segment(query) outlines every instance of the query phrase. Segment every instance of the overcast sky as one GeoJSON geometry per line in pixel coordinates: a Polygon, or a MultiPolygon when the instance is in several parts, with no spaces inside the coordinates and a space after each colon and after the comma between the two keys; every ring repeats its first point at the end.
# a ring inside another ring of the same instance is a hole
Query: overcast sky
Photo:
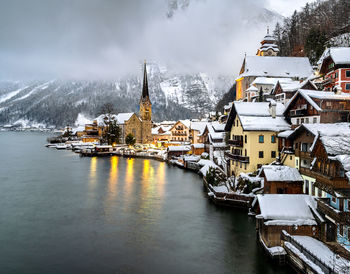
{"type": "MultiPolygon", "coordinates": [[[[229,0],[191,0],[187,7],[175,10],[171,19],[167,16],[170,0],[27,0],[0,0],[0,78],[20,79],[25,78],[112,78],[121,76],[138,70],[140,62],[145,59],[158,62],[178,72],[206,72],[220,74],[236,74],[245,52],[254,55],[261,39],[264,35],[268,24],[273,28],[272,22],[267,22],[270,18],[260,19],[264,7],[288,16],[305,4],[305,0],[247,0],[243,1],[229,0]]],[[[190,0],[179,0],[185,2],[190,0]]]]}

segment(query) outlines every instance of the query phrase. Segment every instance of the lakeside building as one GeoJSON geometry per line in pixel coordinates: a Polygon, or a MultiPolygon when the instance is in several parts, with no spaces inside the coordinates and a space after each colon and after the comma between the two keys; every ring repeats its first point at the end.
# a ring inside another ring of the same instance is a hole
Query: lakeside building
{"type": "Polygon", "coordinates": [[[263,165],[258,176],[264,178],[264,194],[303,194],[303,187],[304,181],[298,170],[294,168],[288,166],[278,165],[263,165]]]}
{"type": "Polygon", "coordinates": [[[343,92],[350,93],[350,47],[332,47],[327,49],[326,49],[318,62],[320,75],[324,78],[321,84],[324,90],[332,90],[336,87],[340,87],[343,92]]]}
{"type": "Polygon", "coordinates": [[[264,165],[275,161],[278,155],[278,151],[277,134],[282,131],[289,130],[290,126],[285,120],[283,113],[285,108],[282,103],[270,102],[244,102],[234,101],[225,129],[230,135],[228,143],[230,146],[230,152],[226,152],[226,156],[229,160],[228,167],[229,165],[228,175],[231,176],[234,174],[238,175],[242,172],[252,172],[264,165]]]}
{"type": "Polygon", "coordinates": [[[120,129],[120,143],[125,143],[125,139],[128,134],[132,134],[136,140],[136,143],[143,144],[149,144],[153,142],[152,133],[152,104],[150,100],[148,88],[147,72],[146,61],[144,64],[144,70],[142,92],[139,103],[139,116],[135,113],[104,114],[101,115],[94,120],[92,124],[86,124],[84,132],[79,132],[77,136],[81,136],[83,142],[98,142],[101,140],[102,136],[106,130],[106,126],[109,121],[115,121],[120,129]]]}
{"type": "Polygon", "coordinates": [[[328,123],[346,122],[350,121],[350,94],[338,92],[334,93],[334,92],[325,91],[309,90],[299,89],[295,95],[290,100],[286,106],[284,113],[286,120],[292,124],[292,128],[295,128],[301,124],[328,123]]]}
{"type": "Polygon", "coordinates": [[[317,204],[314,198],[304,194],[257,194],[257,201],[258,213],[256,216],[256,227],[258,232],[259,240],[269,252],[273,251],[272,247],[277,247],[282,245],[281,235],[283,230],[292,235],[296,235],[311,236],[317,238],[322,238],[322,225],[324,221],[322,217],[318,213],[316,209],[317,204]]]}
{"type": "Polygon", "coordinates": [[[281,57],[277,56],[279,50],[275,42],[275,38],[267,33],[262,42],[260,48],[257,52],[256,56],[245,56],[240,70],[239,75],[236,79],[236,100],[244,100],[251,101],[252,97],[250,97],[261,90],[255,86],[251,87],[252,83],[259,77],[270,78],[279,78],[279,81],[282,77],[288,81],[303,81],[313,75],[313,70],[308,58],[306,57],[281,57]],[[251,90],[247,89],[251,88],[251,90]]]}

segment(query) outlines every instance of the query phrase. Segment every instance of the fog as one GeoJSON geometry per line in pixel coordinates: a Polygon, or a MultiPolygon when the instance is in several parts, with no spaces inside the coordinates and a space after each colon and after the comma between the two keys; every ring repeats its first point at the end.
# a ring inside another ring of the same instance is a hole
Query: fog
{"type": "MultiPolygon", "coordinates": [[[[137,0],[123,1],[101,0],[32,0],[28,1],[16,0],[0,0],[0,79],[49,78],[90,79],[110,79],[137,72],[144,59],[161,64],[178,73],[204,72],[214,74],[237,75],[245,53],[254,55],[269,24],[272,29],[276,18],[261,18],[265,7],[271,7],[272,0],[247,0],[243,1],[225,0],[137,0]]],[[[286,7],[286,0],[276,0],[280,3],[275,7],[286,7]]],[[[289,9],[294,10],[289,0],[289,9]]]]}

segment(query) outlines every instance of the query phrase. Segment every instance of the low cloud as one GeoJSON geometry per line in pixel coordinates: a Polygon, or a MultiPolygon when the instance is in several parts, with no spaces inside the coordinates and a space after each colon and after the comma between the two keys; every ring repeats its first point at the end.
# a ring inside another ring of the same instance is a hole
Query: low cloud
{"type": "Polygon", "coordinates": [[[178,0],[178,8],[172,10],[173,15],[169,17],[169,3],[174,5],[174,0],[135,0],[129,1],[89,0],[33,0],[29,1],[11,0],[0,4],[0,78],[72,78],[105,79],[120,77],[126,74],[138,72],[140,62],[145,59],[157,62],[177,72],[196,72],[203,71],[215,74],[235,75],[238,71],[245,53],[254,55],[265,32],[268,19],[263,16],[266,1],[249,0],[243,1],[221,0],[178,0]]]}

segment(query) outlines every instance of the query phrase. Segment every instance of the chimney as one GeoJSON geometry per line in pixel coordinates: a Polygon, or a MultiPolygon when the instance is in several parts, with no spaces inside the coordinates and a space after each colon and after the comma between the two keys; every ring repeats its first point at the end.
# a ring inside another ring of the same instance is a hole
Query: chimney
{"type": "Polygon", "coordinates": [[[269,112],[272,118],[276,118],[276,106],[277,104],[275,100],[271,100],[269,104],[269,112]]]}

